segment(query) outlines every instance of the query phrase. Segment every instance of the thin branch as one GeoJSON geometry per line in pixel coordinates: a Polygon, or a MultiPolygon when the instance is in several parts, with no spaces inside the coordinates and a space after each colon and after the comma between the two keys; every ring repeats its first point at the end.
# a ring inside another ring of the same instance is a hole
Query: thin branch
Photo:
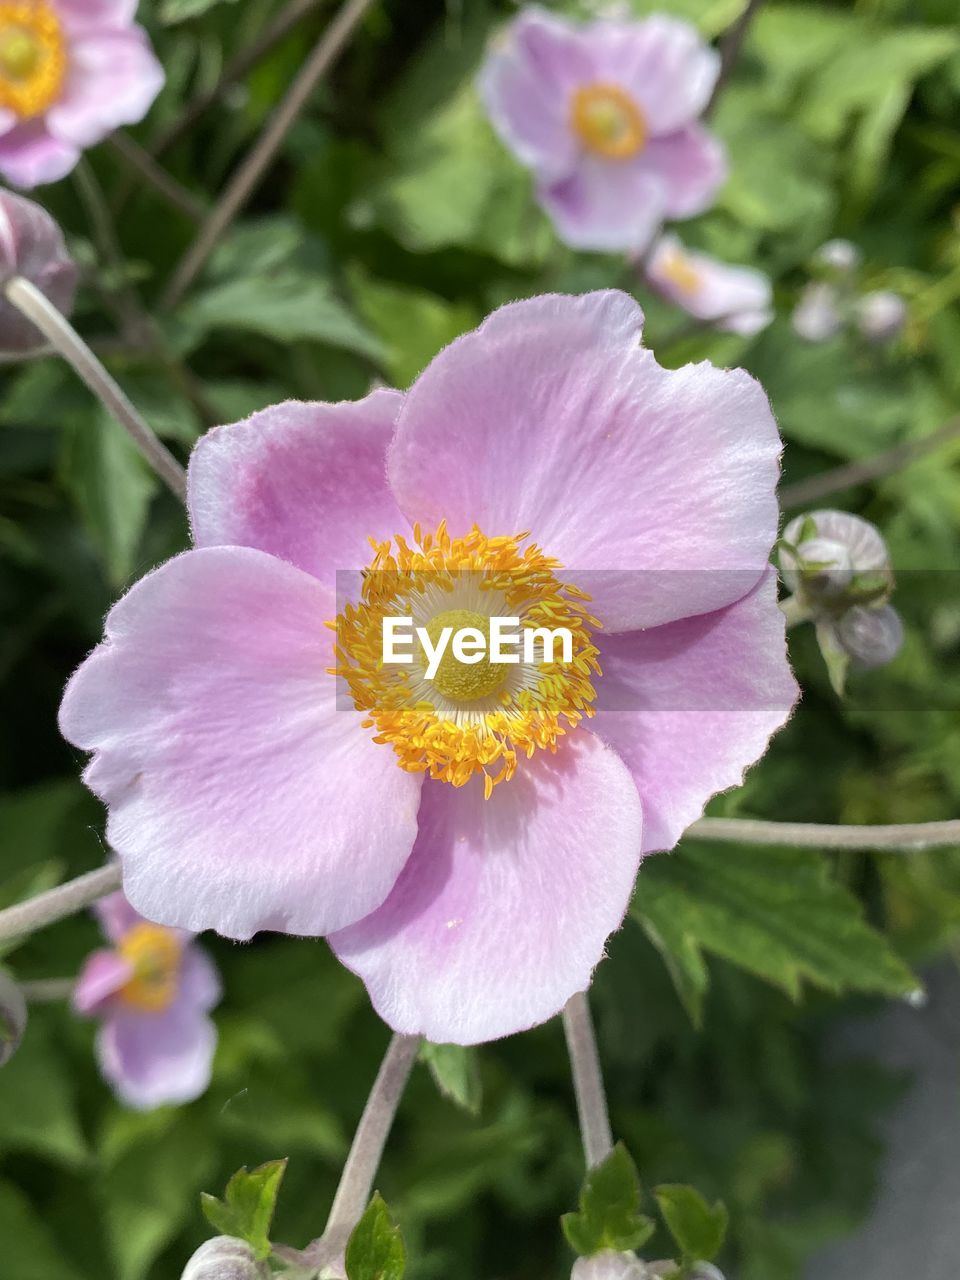
{"type": "Polygon", "coordinates": [[[725,34],[720,46],[721,61],[719,74],[710,100],[703,113],[703,120],[709,119],[715,110],[719,98],[729,81],[740,54],[751,24],[762,3],[762,0],[749,0],[740,16],[725,34]]]}
{"type": "Polygon", "coordinates": [[[121,874],[119,864],[113,862],[38,895],[28,901],[14,905],[0,911],[0,942],[22,937],[79,912],[100,898],[121,888],[121,874]]]}
{"type": "Polygon", "coordinates": [[[236,170],[223,193],[175,270],[161,301],[161,309],[170,310],[174,308],[200,272],[219,240],[242,208],[272,162],[283,141],[320,80],[333,63],[372,4],[374,0],[347,0],[312,52],[251,150],[236,170]]]}
{"type": "Polygon", "coordinates": [[[67,320],[31,282],[22,277],[12,277],[3,288],[7,299],[41,331],[48,341],[71,366],[81,379],[128,433],[141,452],[160,477],[181,501],[185,499],[186,481],[184,469],[158,438],[120,387],[67,320]]]}
{"type": "Polygon", "coordinates": [[[951,419],[937,430],[921,438],[908,441],[881,452],[871,457],[840,466],[783,488],[780,494],[781,509],[787,510],[803,507],[835,493],[891,475],[932,452],[960,438],[960,416],[951,419]]]}
{"type": "Polygon", "coordinates": [[[392,1038],[363,1111],[334,1199],[323,1236],[307,1251],[317,1257],[332,1258],[343,1251],[349,1235],[366,1208],[396,1111],[419,1051],[420,1037],[395,1034],[392,1038]]]}
{"type": "Polygon", "coordinates": [[[571,1066],[586,1164],[589,1169],[602,1162],[612,1150],[612,1137],[596,1041],[586,993],[580,992],[571,997],[563,1011],[563,1023],[571,1066]]]}
{"type": "Polygon", "coordinates": [[[175,179],[157,163],[153,156],[128,134],[118,131],[111,136],[110,143],[119,156],[148,183],[175,209],[194,222],[201,223],[207,212],[206,204],[175,179]]]}
{"type": "Polygon", "coordinates": [[[212,87],[193,98],[176,118],[159,135],[150,148],[150,154],[157,158],[184,135],[204,112],[215,103],[230,86],[240,80],[286,36],[299,22],[319,5],[320,0],[288,0],[287,5],[280,11],[255,40],[226,63],[218,80],[212,87]]]}
{"type": "Polygon", "coordinates": [[[901,852],[960,845],[960,819],[889,825],[844,825],[784,822],[750,819],[707,817],[694,822],[685,834],[700,839],[835,850],[874,850],[901,852]]]}
{"type": "Polygon", "coordinates": [[[51,1003],[69,999],[76,984],[76,978],[54,978],[23,981],[19,983],[20,989],[27,1003],[51,1003]]]}

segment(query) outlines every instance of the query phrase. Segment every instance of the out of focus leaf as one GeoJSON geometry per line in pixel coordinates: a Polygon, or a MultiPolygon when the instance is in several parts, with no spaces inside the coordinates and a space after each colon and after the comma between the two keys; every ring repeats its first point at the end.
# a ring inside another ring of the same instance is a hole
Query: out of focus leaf
{"type": "Polygon", "coordinates": [[[238,0],[161,0],[159,11],[160,21],[165,24],[172,25],[200,16],[215,6],[222,3],[236,3],[238,0]]]}
{"type": "Polygon", "coordinates": [[[475,1048],[449,1044],[436,1044],[425,1042],[421,1050],[421,1060],[427,1064],[442,1094],[473,1115],[479,1115],[482,1099],[482,1085],[475,1048]]]}
{"type": "Polygon", "coordinates": [[[42,1215],[33,1208],[29,1200],[10,1182],[0,1182],[0,1247],[2,1251],[3,1275],[10,1280],[86,1280],[85,1273],[73,1266],[55,1242],[42,1215]]]}
{"type": "Polygon", "coordinates": [[[354,292],[361,316],[384,344],[383,364],[392,384],[405,389],[444,346],[464,332],[476,326],[480,318],[468,303],[453,304],[426,292],[359,277],[355,278],[354,292]]]}
{"type": "Polygon", "coordinates": [[[0,1154],[29,1153],[66,1166],[77,1166],[87,1157],[87,1146],[78,1120],[74,1088],[59,1045],[54,1042],[44,1021],[32,1017],[18,1051],[4,1068],[0,1082],[0,1092],[7,1101],[0,1109],[0,1154]]]}

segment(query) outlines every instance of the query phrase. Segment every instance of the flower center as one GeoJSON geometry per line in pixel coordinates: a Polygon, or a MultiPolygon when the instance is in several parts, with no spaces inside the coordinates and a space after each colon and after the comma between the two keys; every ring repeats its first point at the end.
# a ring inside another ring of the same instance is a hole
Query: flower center
{"type": "Polygon", "coordinates": [[[23,0],[19,3],[0,3],[0,106],[11,110],[21,119],[27,119],[42,113],[58,98],[64,81],[66,66],[65,44],[59,17],[41,0],[23,0]]]}
{"type": "Polygon", "coordinates": [[[682,292],[694,293],[701,287],[701,278],[700,274],[686,257],[677,250],[672,250],[664,255],[659,265],[659,271],[682,292]]]}
{"type": "Polygon", "coordinates": [[[133,968],[133,975],[120,990],[120,997],[128,1005],[145,1012],[160,1013],[169,1006],[177,991],[181,957],[180,941],[172,931],[161,926],[143,922],[134,925],[118,943],[118,952],[133,968]]]}
{"type": "Polygon", "coordinates": [[[626,92],[616,85],[599,82],[580,87],[574,94],[571,107],[571,124],[588,148],[610,159],[621,160],[631,158],[642,150],[648,138],[647,123],[638,105],[626,92]]]}
{"type": "Polygon", "coordinates": [[[434,534],[414,527],[412,543],[400,535],[384,543],[371,542],[375,555],[364,575],[360,602],[347,605],[329,626],[336,634],[336,666],[330,670],[344,680],[355,707],[364,713],[363,727],[375,729],[375,742],[393,747],[401,767],[459,787],[481,772],[487,798],[497,784],[514,776],[520,756],[532,756],[537,749],[556,750],[556,740],[593,712],[593,677],[600,672],[591,629],[600,625],[586,610],[587,595],[555,577],[559,565],[533,544],[522,546],[529,534],[488,538],[475,526],[464,538],[451,538],[443,522],[434,534]],[[421,628],[435,652],[445,630],[455,635],[470,627],[480,634],[459,652],[476,659],[464,662],[449,642],[431,674],[426,646],[417,643],[416,628],[421,628]],[[406,658],[387,660],[384,619],[409,619],[414,627],[406,658]],[[516,661],[494,661],[493,618],[516,620],[516,661]],[[542,634],[563,628],[571,634],[568,654],[555,644],[551,652],[542,634]]]}

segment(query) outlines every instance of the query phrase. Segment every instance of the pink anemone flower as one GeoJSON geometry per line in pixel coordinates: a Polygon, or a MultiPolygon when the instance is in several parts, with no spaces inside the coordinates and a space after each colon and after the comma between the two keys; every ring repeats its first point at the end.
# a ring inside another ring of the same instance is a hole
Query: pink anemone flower
{"type": "Polygon", "coordinates": [[[140,580],[108,615],[105,638],[70,680],[60,721],[67,739],[94,754],[85,781],[109,806],[108,830],[130,899],[153,920],[242,939],[261,929],[322,936],[366,984],[375,1008],[392,1028],[442,1042],[475,1043],[544,1022],[589,983],[610,934],[623,921],[642,853],[671,848],[713,793],[736,785],[796,700],[769,554],[776,535],[780,439],[763,390],[748,374],[702,364],[668,372],[639,343],[643,313],[625,293],[607,291],[581,296],[545,296],[505,306],[439,354],[406,394],[382,389],[353,404],[284,403],[209,433],[196,445],[188,476],[194,547],[140,580]],[[563,621],[571,632],[571,659],[496,666],[488,657],[462,663],[447,653],[433,681],[422,664],[387,666],[380,639],[386,618],[408,616],[433,633],[459,622],[489,633],[495,617],[516,615],[526,629],[563,621]]]}
{"type": "Polygon", "coordinates": [[[61,179],[75,167],[82,150],[96,144],[118,127],[141,120],[163,86],[165,76],[142,28],[135,24],[136,0],[0,0],[0,173],[15,186],[27,188],[61,179]]]}
{"type": "Polygon", "coordinates": [[[730,265],[705,254],[685,249],[677,236],[664,234],[657,242],[645,265],[646,279],[661,295],[684,309],[693,317],[715,325],[720,330],[750,336],[766,328],[773,319],[771,282],[768,277],[755,269],[730,265]]]}
{"type": "Polygon", "coordinates": [[[189,1102],[203,1093],[209,1084],[217,1034],[208,1012],[219,1002],[221,991],[218,973],[206,954],[192,942],[190,933],[154,924],[141,917],[118,891],[95,905],[104,934],[112,945],[89,955],[72,994],[75,1012],[101,1020],[96,1050],[103,1074],[123,1102],[137,1110],[147,1110],[166,1104],[189,1102]]]}
{"type": "Polygon", "coordinates": [[[480,89],[489,117],[506,145],[534,173],[539,200],[564,241],[574,248],[615,252],[643,252],[665,218],[688,218],[709,208],[727,174],[724,148],[697,120],[708,103],[719,72],[719,56],[688,23],[658,14],[638,22],[602,20],[579,26],[533,6],[524,10],[490,53],[480,76],[480,89]]]}

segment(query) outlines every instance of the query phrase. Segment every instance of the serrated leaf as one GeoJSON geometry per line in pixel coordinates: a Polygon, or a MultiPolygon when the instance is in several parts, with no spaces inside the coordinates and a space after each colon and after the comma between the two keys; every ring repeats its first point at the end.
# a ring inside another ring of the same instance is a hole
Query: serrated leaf
{"type": "Polygon", "coordinates": [[[406,1256],[403,1242],[399,1229],[392,1220],[386,1205],[379,1193],[375,1192],[367,1209],[352,1233],[346,1247],[345,1262],[348,1280],[401,1280],[406,1270],[406,1256]]]}
{"type": "Polygon", "coordinates": [[[654,1190],[661,1214],[682,1255],[684,1262],[711,1261],[719,1254],[725,1240],[729,1219],[726,1207],[720,1200],[711,1207],[694,1187],[677,1184],[664,1184],[654,1190]]]}
{"type": "Polygon", "coordinates": [[[587,1173],[579,1198],[580,1211],[564,1215],[561,1222],[564,1233],[572,1248],[581,1256],[588,1256],[606,1249],[622,1252],[640,1249],[653,1233],[656,1224],[640,1212],[641,1188],[635,1164],[623,1144],[619,1142],[606,1159],[587,1173]]]}
{"type": "Polygon", "coordinates": [[[286,1158],[268,1162],[250,1171],[245,1168],[238,1170],[228,1181],[223,1201],[206,1193],[201,1194],[201,1203],[204,1214],[218,1232],[245,1240],[250,1244],[259,1260],[267,1258],[271,1251],[269,1235],[277,1197],[286,1166],[286,1158]]]}
{"type": "Polygon", "coordinates": [[[713,953],[784,989],[791,997],[798,998],[804,979],[833,993],[848,990],[904,996],[920,985],[884,937],[865,922],[860,901],[833,878],[827,859],[818,852],[750,846],[700,844],[690,840],[673,853],[648,861],[641,873],[631,911],[664,956],[681,997],[694,1022],[698,1023],[709,978],[702,952],[713,953]]]}
{"type": "Polygon", "coordinates": [[[427,1064],[440,1091],[443,1095],[474,1116],[479,1115],[482,1098],[482,1087],[476,1050],[465,1046],[424,1042],[420,1054],[421,1060],[427,1064]]]}

